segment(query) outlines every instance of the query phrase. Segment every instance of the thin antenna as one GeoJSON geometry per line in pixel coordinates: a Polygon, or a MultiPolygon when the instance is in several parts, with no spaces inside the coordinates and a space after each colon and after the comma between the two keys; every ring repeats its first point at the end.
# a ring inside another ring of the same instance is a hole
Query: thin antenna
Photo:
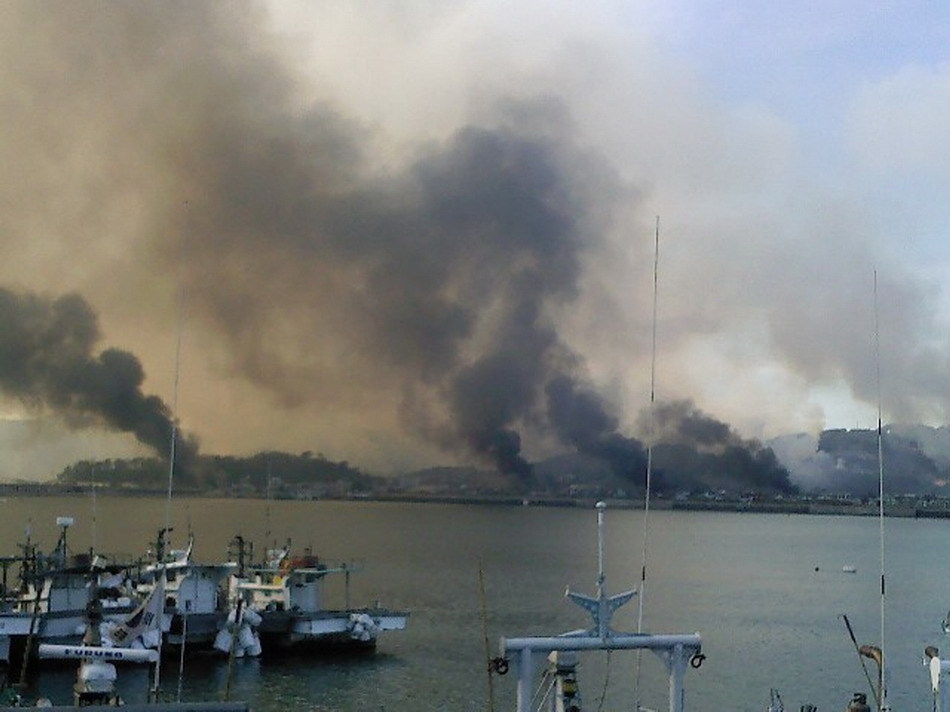
{"type": "MultiPolygon", "coordinates": [[[[173,491],[174,473],[177,451],[178,429],[178,398],[180,374],[182,339],[184,316],[185,291],[182,273],[182,238],[178,242],[177,279],[178,289],[176,309],[177,323],[177,329],[171,417],[171,435],[168,480],[164,522],[165,532],[170,531],[171,504],[173,491]]],[[[184,204],[186,218],[190,217],[189,208],[189,201],[185,199],[184,204]]]]}
{"type": "MultiPolygon", "coordinates": [[[[177,453],[178,427],[178,394],[179,388],[185,292],[181,276],[181,260],[179,256],[178,296],[177,305],[177,329],[171,415],[171,428],[167,493],[164,516],[164,528],[161,536],[167,536],[171,529],[171,506],[173,490],[175,465],[177,453]]],[[[159,658],[155,666],[153,688],[151,692],[153,700],[157,699],[160,684],[162,639],[160,635],[158,646],[159,658]]],[[[157,560],[156,583],[159,575],[167,582],[167,576],[163,562],[164,554],[157,560]]],[[[183,632],[182,644],[184,647],[185,643],[183,632]]],[[[185,207],[189,206],[186,200],[185,207]]]]}
{"type": "Polygon", "coordinates": [[[171,418],[171,435],[167,489],[164,524],[166,531],[170,529],[170,513],[173,490],[175,464],[177,452],[178,428],[178,401],[183,323],[184,290],[179,280],[179,288],[177,310],[177,330],[171,418]]]}
{"type": "Polygon", "coordinates": [[[268,459],[266,471],[266,479],[265,494],[266,498],[265,519],[265,555],[267,546],[272,546],[276,549],[276,541],[271,545],[271,495],[271,461],[268,459]]]}
{"type": "MultiPolygon", "coordinates": [[[[647,566],[650,503],[652,484],[652,465],[655,424],[657,329],[659,241],[660,217],[656,215],[654,250],[653,280],[652,329],[650,391],[649,420],[649,431],[647,435],[647,460],[644,507],[644,530],[643,528],[641,579],[638,597],[638,611],[637,634],[643,633],[643,624],[647,566]]],[[[639,694],[642,651],[638,651],[637,658],[636,686],[639,694]]]]}
{"type": "Polygon", "coordinates": [[[92,513],[92,550],[93,554],[91,558],[94,563],[95,561],[95,554],[97,550],[97,483],[93,480],[91,487],[92,513]]]}
{"type": "Polygon", "coordinates": [[[879,522],[880,556],[881,573],[880,578],[880,629],[881,653],[879,693],[878,698],[879,710],[884,710],[888,708],[886,697],[885,674],[885,612],[886,608],[885,583],[885,542],[884,519],[884,483],[882,410],[880,352],[880,338],[878,308],[878,284],[876,268],[873,274],[874,302],[875,363],[878,417],[877,428],[877,440],[879,475],[879,522]]]}

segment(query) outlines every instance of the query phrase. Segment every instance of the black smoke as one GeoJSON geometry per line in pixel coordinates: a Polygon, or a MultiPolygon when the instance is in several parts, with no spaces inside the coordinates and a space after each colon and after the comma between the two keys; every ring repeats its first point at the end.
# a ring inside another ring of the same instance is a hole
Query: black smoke
{"type": "MultiPolygon", "coordinates": [[[[549,96],[474,96],[474,110],[451,129],[423,131],[419,144],[396,146],[328,98],[326,87],[306,85],[276,36],[266,34],[267,6],[169,0],[161,3],[12,3],[6,16],[17,42],[0,43],[0,70],[8,74],[5,130],[20,170],[29,172],[31,205],[20,216],[47,214],[65,184],[85,211],[60,215],[57,238],[88,255],[127,255],[127,269],[107,273],[130,290],[143,278],[179,285],[187,295],[190,324],[218,359],[215,376],[252,383],[257,401],[281,413],[349,408],[387,433],[396,421],[407,432],[458,456],[483,460],[526,483],[532,475],[524,444],[565,445],[607,460],[618,474],[635,481],[643,476],[643,445],[618,433],[619,424],[585,381],[587,370],[562,325],[584,288],[600,276],[590,266],[607,255],[611,231],[635,229],[639,196],[607,159],[586,145],[563,102],[549,96]],[[119,206],[99,231],[94,219],[105,206],[119,206]],[[64,168],[62,146],[77,147],[64,168]]],[[[30,370],[18,354],[6,359],[5,391],[78,418],[129,431],[160,452],[169,438],[170,414],[160,400],[141,394],[142,368],[132,355],[110,350],[94,354],[99,332],[88,304],[76,296],[51,302],[23,297],[41,317],[15,324],[28,335],[30,370]]],[[[83,284],[101,290],[94,277],[83,284]]]]}
{"type": "MultiPolygon", "coordinates": [[[[740,445],[744,441],[733,432],[729,425],[701,411],[690,400],[657,402],[652,415],[653,421],[652,426],[657,440],[667,444],[680,444],[690,446],[698,451],[715,452],[722,452],[726,447],[740,445]]],[[[647,420],[650,414],[645,414],[641,422],[646,427],[650,427],[647,420]]]]}
{"type": "MultiPolygon", "coordinates": [[[[688,400],[656,403],[652,417],[652,425],[656,440],[655,466],[662,474],[663,486],[668,490],[724,489],[728,490],[791,493],[796,489],[790,480],[789,472],[779,461],[772,449],[753,439],[744,439],[732,430],[729,425],[704,413],[688,400]]],[[[647,412],[641,419],[642,427],[649,428],[650,416],[647,412]]]]}
{"type": "MultiPolygon", "coordinates": [[[[214,175],[192,212],[218,215],[225,224],[186,246],[193,283],[188,287],[193,306],[215,321],[217,331],[230,343],[246,377],[294,402],[308,397],[308,384],[297,377],[301,368],[286,355],[300,350],[270,350],[273,304],[282,304],[281,321],[295,327],[290,338],[306,345],[316,332],[312,326],[336,311],[343,326],[332,335],[366,357],[367,372],[382,372],[401,385],[403,425],[451,451],[468,453],[525,482],[531,479],[531,467],[521,451],[524,430],[548,431],[544,387],[553,379],[568,376],[583,360],[567,346],[555,327],[558,311],[578,296],[584,255],[602,243],[604,222],[591,188],[617,182],[601,161],[574,146],[558,103],[543,99],[509,106],[495,125],[462,127],[443,143],[426,146],[404,170],[380,176],[354,167],[366,164],[355,138],[337,116],[314,115],[306,127],[310,135],[332,135],[308,145],[292,121],[281,134],[287,142],[299,135],[301,144],[277,154],[294,156],[293,183],[278,181],[280,190],[258,182],[260,175],[274,176],[273,154],[247,150],[259,140],[256,127],[238,127],[249,134],[216,156],[191,155],[193,173],[214,175]],[[239,262],[259,261],[276,272],[256,278],[262,270],[222,270],[222,255],[239,262]],[[349,145],[340,174],[328,169],[338,157],[319,148],[329,142],[349,145]],[[310,284],[296,280],[300,269],[310,269],[310,284]],[[312,277],[333,270],[332,284],[312,277]],[[251,201],[246,182],[262,189],[251,201]],[[531,131],[517,125],[513,116],[527,123],[531,131]],[[292,296],[286,292],[288,283],[298,288],[292,296]]],[[[214,115],[216,121],[231,122],[231,117],[214,115]]]]}
{"type": "MultiPolygon", "coordinates": [[[[0,390],[32,409],[50,409],[74,427],[101,427],[133,434],[138,441],[167,457],[171,446],[172,414],[160,398],[142,393],[144,374],[140,361],[131,353],[113,348],[95,352],[101,337],[96,314],[81,296],[74,294],[51,298],[28,293],[16,293],[0,286],[0,390]]],[[[186,449],[190,451],[196,447],[192,441],[186,449]]]]}
{"type": "Polygon", "coordinates": [[[641,443],[618,432],[619,423],[616,417],[608,413],[603,401],[593,390],[584,388],[569,377],[561,375],[554,378],[547,384],[546,391],[549,417],[554,430],[562,441],[572,446],[580,453],[592,456],[607,463],[615,475],[634,482],[643,482],[646,470],[646,455],[641,443]]]}

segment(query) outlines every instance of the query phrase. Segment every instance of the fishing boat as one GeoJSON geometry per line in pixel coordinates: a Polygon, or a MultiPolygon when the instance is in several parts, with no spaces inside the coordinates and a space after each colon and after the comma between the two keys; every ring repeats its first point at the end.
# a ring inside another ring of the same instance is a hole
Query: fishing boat
{"type": "Polygon", "coordinates": [[[204,564],[193,561],[194,537],[190,535],[185,549],[171,549],[168,539],[171,529],[163,528],[159,532],[151,554],[151,561],[143,567],[138,578],[137,588],[141,596],[148,596],[160,579],[164,588],[164,604],[162,625],[163,647],[171,652],[182,646],[190,650],[210,649],[228,613],[227,582],[237,566],[232,562],[204,564]]]}
{"type": "MultiPolygon", "coordinates": [[[[214,647],[225,653],[237,649],[237,655],[287,651],[309,648],[344,648],[354,650],[375,649],[379,633],[405,629],[410,614],[383,608],[377,604],[373,607],[355,608],[350,606],[350,576],[359,569],[345,562],[337,563],[321,560],[308,549],[301,556],[292,556],[289,542],[284,547],[267,550],[263,564],[244,566],[244,553],[239,552],[238,573],[230,579],[233,604],[228,624],[219,635],[214,647]],[[326,608],[326,585],[330,578],[342,578],[344,587],[344,608],[336,609],[326,608]]],[[[243,552],[243,539],[236,540],[243,552]]]]}
{"type": "Polygon", "coordinates": [[[499,655],[489,661],[490,673],[505,675],[512,667],[517,677],[517,712],[542,709],[551,712],[566,712],[581,709],[581,695],[577,675],[579,654],[592,651],[648,650],[656,655],[664,664],[668,674],[668,708],[670,712],[683,712],[685,708],[685,675],[688,670],[700,668],[705,660],[700,633],[673,634],[624,633],[613,630],[611,623],[613,614],[636,595],[635,589],[613,595],[607,595],[604,567],[604,516],[607,504],[597,502],[598,571],[596,596],[590,596],[568,590],[566,595],[569,600],[587,611],[594,623],[590,628],[542,637],[506,637],[501,640],[499,655]]]}
{"type": "Polygon", "coordinates": [[[151,663],[158,666],[159,654],[156,649],[138,649],[119,647],[104,647],[101,632],[103,622],[103,614],[100,600],[96,596],[87,603],[85,611],[85,632],[80,645],[70,645],[40,644],[39,657],[49,659],[70,659],[79,660],[76,682],[73,687],[73,705],[79,707],[94,705],[120,706],[124,704],[116,691],[115,683],[117,678],[115,662],[151,663]]]}
{"type": "Polygon", "coordinates": [[[93,553],[72,554],[67,545],[67,531],[74,522],[73,517],[58,517],[56,521],[61,530],[56,546],[49,555],[39,554],[28,533],[22,556],[16,558],[20,566],[18,589],[5,597],[3,609],[0,613],[0,661],[11,663],[23,657],[32,657],[39,643],[77,644],[85,633],[85,612],[94,582],[101,591],[99,602],[105,620],[117,624],[127,618],[139,603],[133,592],[127,575],[128,565],[113,562],[93,553]]]}
{"type": "MultiPolygon", "coordinates": [[[[72,689],[72,706],[62,706],[55,709],[78,710],[93,706],[124,706],[130,710],[141,710],[149,712],[248,712],[250,706],[245,702],[208,702],[188,703],[159,701],[158,696],[160,654],[157,648],[116,647],[100,634],[104,626],[103,610],[97,591],[85,606],[85,633],[79,645],[40,644],[39,651],[40,658],[78,661],[76,679],[72,689]],[[148,696],[149,702],[145,704],[126,705],[119,693],[116,683],[118,678],[117,664],[149,664],[153,666],[148,696]]],[[[140,609],[141,614],[133,617],[136,633],[146,629],[157,629],[160,606],[153,606],[146,600],[140,609]]],[[[48,698],[39,698],[35,706],[50,707],[53,702],[48,698]]],[[[18,695],[10,700],[11,706],[26,706],[18,695]]],[[[164,591],[160,582],[152,596],[157,601],[164,591]]]]}

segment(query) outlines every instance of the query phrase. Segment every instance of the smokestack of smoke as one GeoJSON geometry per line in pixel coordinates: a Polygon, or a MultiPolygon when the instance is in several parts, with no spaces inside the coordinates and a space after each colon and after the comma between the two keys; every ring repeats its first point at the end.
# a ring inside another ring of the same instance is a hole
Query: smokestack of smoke
{"type": "MultiPolygon", "coordinates": [[[[0,389],[29,407],[51,409],[75,427],[99,426],[130,433],[161,456],[168,456],[173,426],[169,409],[158,397],[145,395],[141,390],[144,374],[140,362],[133,354],[112,348],[94,354],[93,350],[100,337],[97,318],[89,304],[79,295],[68,295],[52,299],[30,294],[18,294],[0,287],[0,389]]],[[[184,459],[192,457],[196,446],[193,441],[179,445],[184,459]]]]}

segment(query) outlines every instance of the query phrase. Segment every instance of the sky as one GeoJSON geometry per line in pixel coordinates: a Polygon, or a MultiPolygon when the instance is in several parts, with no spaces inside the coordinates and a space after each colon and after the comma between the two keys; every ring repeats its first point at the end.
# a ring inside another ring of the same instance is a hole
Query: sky
{"type": "Polygon", "coordinates": [[[950,5],[939,2],[706,2],[702,0],[378,2],[9,2],[0,5],[0,405],[3,478],[48,476],[77,457],[119,457],[160,451],[165,425],[175,419],[202,452],[240,455],[267,449],[320,453],[383,474],[426,465],[488,463],[515,471],[524,462],[621,434],[641,438],[653,379],[658,401],[682,402],[750,439],[839,427],[874,427],[880,402],[885,421],[945,425],[950,402],[948,320],[950,145],[950,5]],[[651,346],[656,263],[656,350],[651,346]]]}

